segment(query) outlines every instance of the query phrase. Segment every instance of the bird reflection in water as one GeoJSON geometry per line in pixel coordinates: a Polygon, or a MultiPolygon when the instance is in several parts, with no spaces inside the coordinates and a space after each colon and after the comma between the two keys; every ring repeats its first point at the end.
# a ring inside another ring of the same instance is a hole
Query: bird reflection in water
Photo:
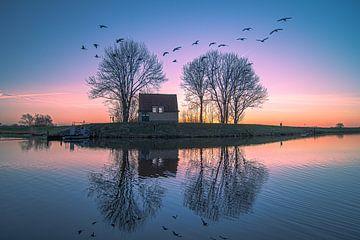
{"type": "Polygon", "coordinates": [[[222,147],[215,149],[191,149],[189,154],[192,158],[189,162],[186,174],[186,185],[184,197],[184,205],[200,216],[217,222],[221,217],[228,217],[237,218],[242,214],[250,211],[255,200],[256,195],[267,178],[268,172],[265,166],[255,161],[250,161],[245,158],[238,146],[233,147],[222,147]]]}

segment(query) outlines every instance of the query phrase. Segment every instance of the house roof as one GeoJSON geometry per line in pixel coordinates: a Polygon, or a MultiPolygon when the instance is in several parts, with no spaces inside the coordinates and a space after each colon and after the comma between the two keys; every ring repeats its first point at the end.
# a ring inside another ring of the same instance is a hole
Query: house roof
{"type": "Polygon", "coordinates": [[[139,97],[139,112],[151,112],[153,106],[163,106],[164,108],[164,112],[178,112],[178,109],[177,98],[176,94],[141,94],[140,92],[139,97]]]}

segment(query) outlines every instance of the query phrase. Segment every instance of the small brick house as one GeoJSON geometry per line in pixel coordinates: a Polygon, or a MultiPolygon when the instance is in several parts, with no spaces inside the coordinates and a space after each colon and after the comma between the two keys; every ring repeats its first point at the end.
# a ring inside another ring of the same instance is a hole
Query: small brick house
{"type": "Polygon", "coordinates": [[[178,122],[178,107],[177,98],[176,94],[139,94],[139,100],[138,121],[141,122],[166,121],[171,122],[178,122]]]}

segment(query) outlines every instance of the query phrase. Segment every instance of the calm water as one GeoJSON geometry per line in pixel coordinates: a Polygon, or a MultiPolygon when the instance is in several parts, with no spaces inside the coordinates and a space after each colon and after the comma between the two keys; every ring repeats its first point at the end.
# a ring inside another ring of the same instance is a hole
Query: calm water
{"type": "Polygon", "coordinates": [[[0,139],[0,239],[178,239],[172,231],[186,239],[289,239],[360,239],[360,135],[344,135],[282,141],[249,145],[235,140],[183,140],[127,142],[123,141],[88,142],[75,144],[52,142],[46,143],[39,140],[0,139]],[[94,232],[96,237],[89,236],[94,232]],[[78,230],[84,231],[78,235],[78,230]]]}

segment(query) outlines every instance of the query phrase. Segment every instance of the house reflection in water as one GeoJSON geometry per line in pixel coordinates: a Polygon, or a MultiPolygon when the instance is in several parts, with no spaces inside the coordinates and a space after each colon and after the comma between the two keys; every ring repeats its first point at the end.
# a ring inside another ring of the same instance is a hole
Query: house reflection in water
{"type": "Polygon", "coordinates": [[[143,149],[139,150],[139,154],[138,171],[139,176],[148,177],[157,177],[161,176],[163,177],[172,176],[176,175],[179,158],[178,155],[178,149],[143,149]]]}

